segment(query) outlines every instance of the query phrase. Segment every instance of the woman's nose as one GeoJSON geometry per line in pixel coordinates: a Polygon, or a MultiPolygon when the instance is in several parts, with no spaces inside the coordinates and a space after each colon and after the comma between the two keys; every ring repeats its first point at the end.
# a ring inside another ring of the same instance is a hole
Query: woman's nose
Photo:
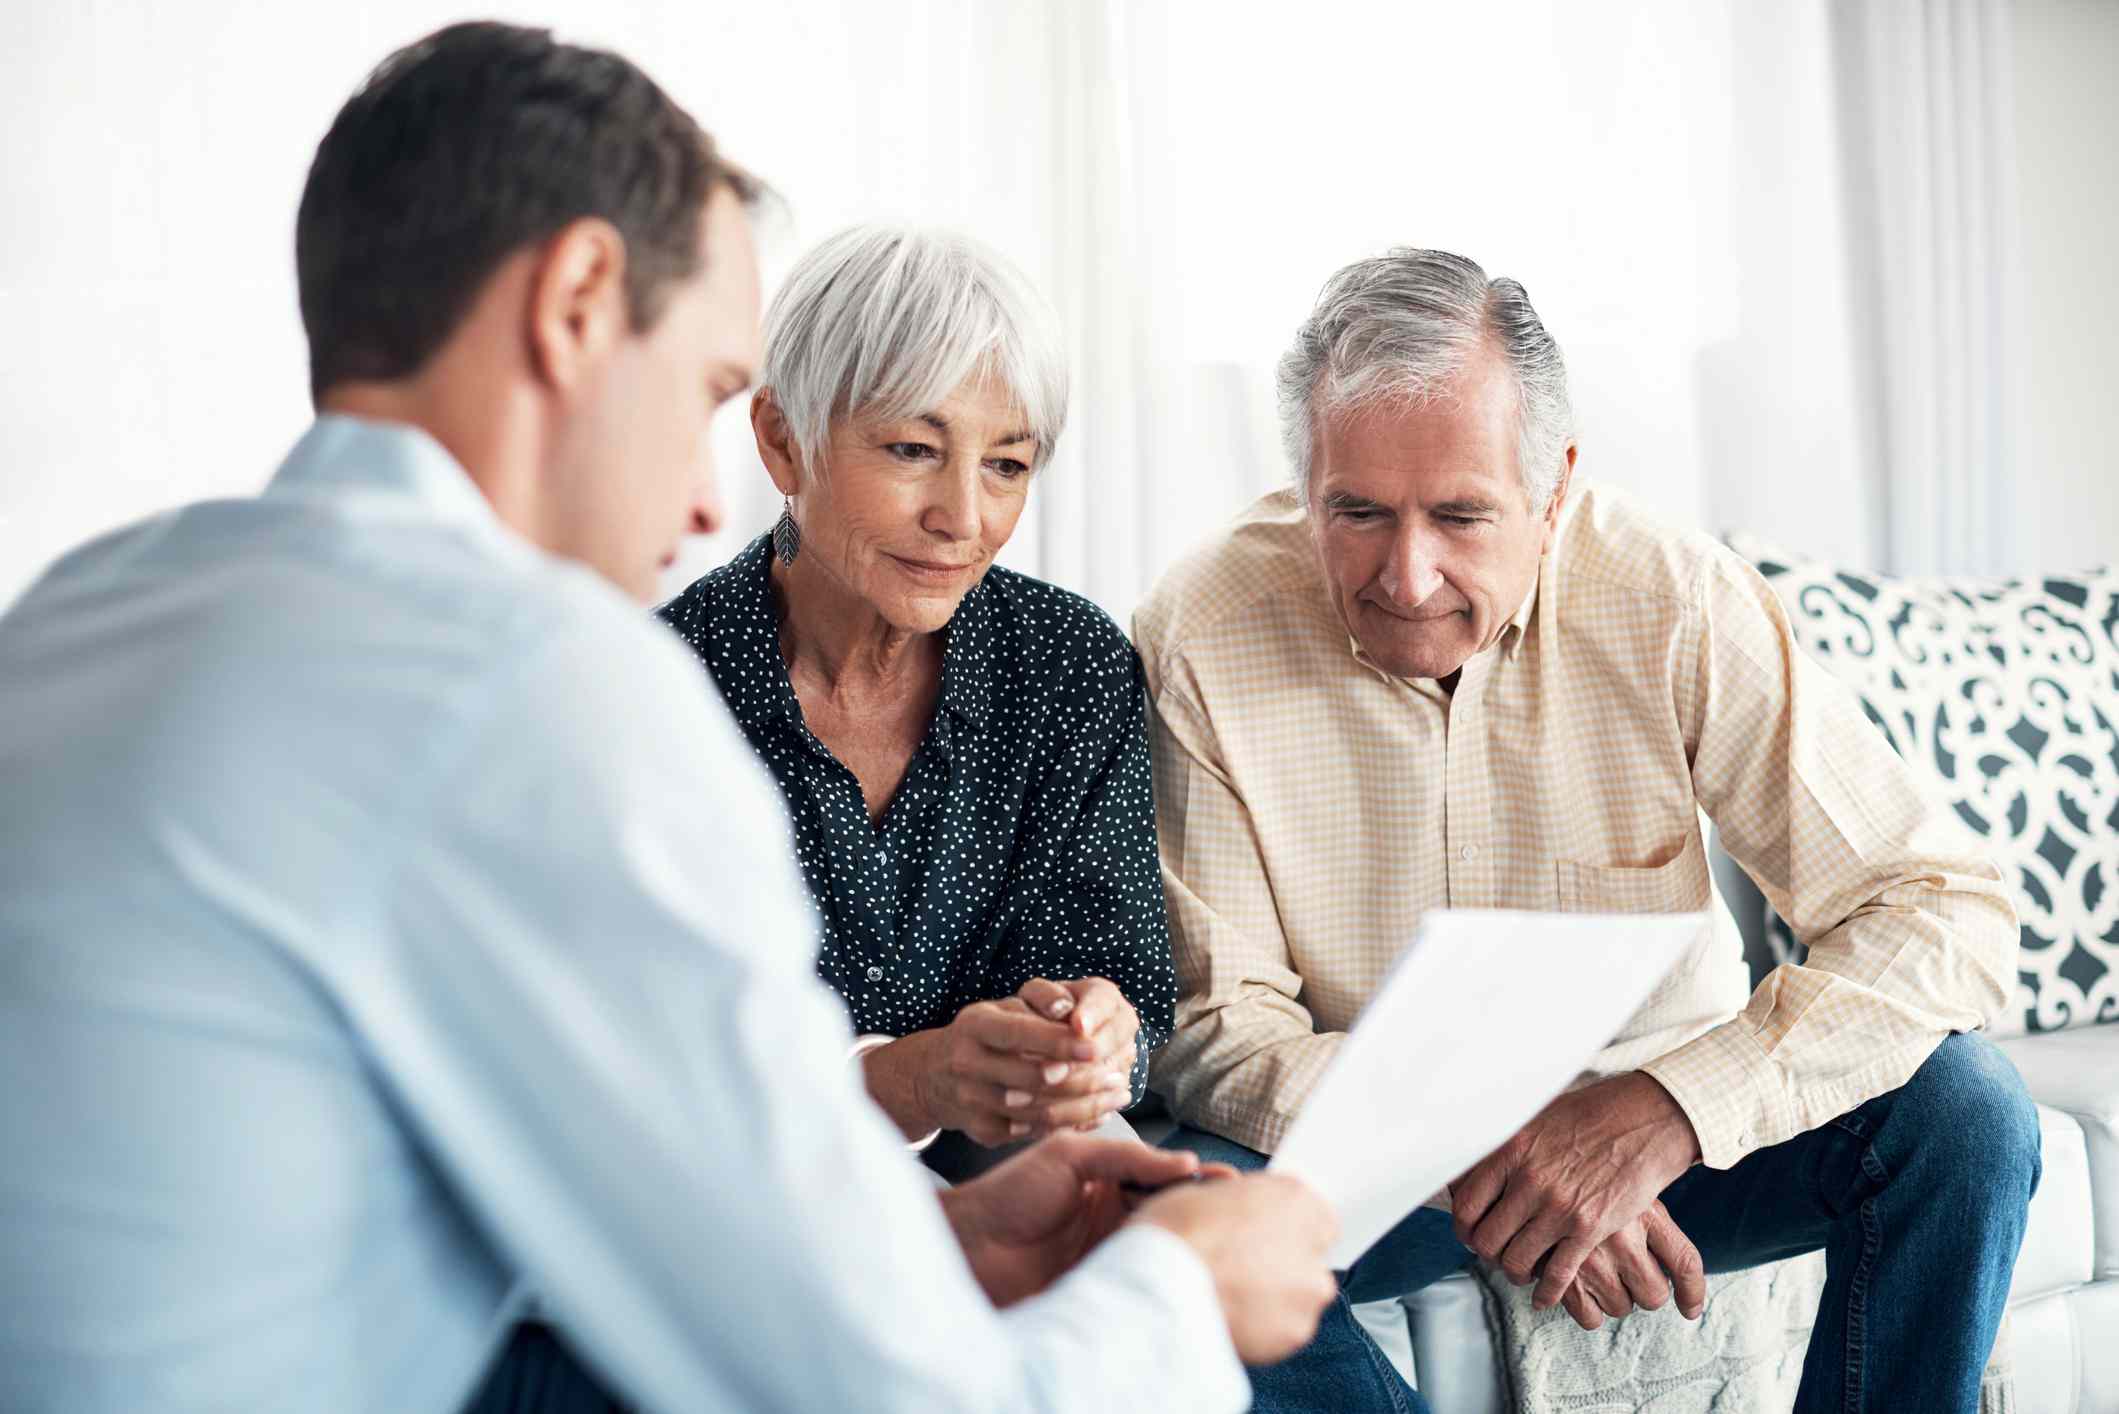
{"type": "Polygon", "coordinates": [[[978,472],[974,467],[969,475],[958,474],[949,477],[938,498],[923,518],[924,526],[931,532],[955,540],[975,539],[980,527],[979,497],[976,477],[978,472]]]}

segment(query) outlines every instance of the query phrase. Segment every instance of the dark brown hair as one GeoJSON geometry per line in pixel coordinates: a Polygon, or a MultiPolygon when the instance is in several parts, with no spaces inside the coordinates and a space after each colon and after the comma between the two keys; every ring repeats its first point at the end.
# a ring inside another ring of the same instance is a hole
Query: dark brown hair
{"type": "Polygon", "coordinates": [[[505,258],[587,215],[609,220],[626,242],[626,294],[631,325],[643,332],[658,320],[671,286],[696,273],[702,207],[715,187],[727,186],[748,204],[760,195],[756,179],[719,156],[710,137],[642,71],[618,55],[556,42],[548,31],[493,23],[462,23],[438,31],[386,57],[341,109],[312,162],[297,217],[296,264],[314,398],[342,380],[399,378],[416,372],[454,331],[488,277],[505,258]]]}

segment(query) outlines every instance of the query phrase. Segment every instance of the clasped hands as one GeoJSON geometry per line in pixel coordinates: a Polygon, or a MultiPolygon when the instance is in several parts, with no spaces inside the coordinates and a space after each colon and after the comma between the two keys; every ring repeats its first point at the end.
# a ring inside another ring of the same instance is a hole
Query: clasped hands
{"type": "Polygon", "coordinates": [[[969,1004],[946,1026],[913,1033],[865,1056],[867,1090],[910,1138],[937,1128],[958,1130],[989,1147],[1069,1129],[1089,1129],[1130,1102],[1139,1018],[1115,985],[1100,977],[1058,982],[1034,977],[1012,997],[969,1004]]]}
{"type": "Polygon", "coordinates": [[[1518,1285],[1536,1284],[1532,1303],[1539,1311],[1561,1303],[1581,1327],[1591,1330],[1636,1308],[1658,1309],[1674,1296],[1685,1319],[1697,1319],[1707,1298],[1701,1255],[1660,1204],[1657,1196],[1699,1157],[1697,1138],[1681,1108],[1652,1076],[1631,1072],[1559,1097],[1505,1144],[1450,1185],[1456,1237],[1518,1285]]]}

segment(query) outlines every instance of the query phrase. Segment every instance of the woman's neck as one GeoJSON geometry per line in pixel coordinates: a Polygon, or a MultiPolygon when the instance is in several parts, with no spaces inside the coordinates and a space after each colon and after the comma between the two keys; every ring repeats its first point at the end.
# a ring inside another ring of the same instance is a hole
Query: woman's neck
{"type": "Polygon", "coordinates": [[[939,675],[943,635],[901,629],[889,623],[874,607],[817,565],[813,557],[798,557],[793,566],[769,559],[769,577],[779,609],[779,647],[791,674],[821,685],[832,698],[870,699],[878,694],[901,692],[907,683],[939,675]]]}

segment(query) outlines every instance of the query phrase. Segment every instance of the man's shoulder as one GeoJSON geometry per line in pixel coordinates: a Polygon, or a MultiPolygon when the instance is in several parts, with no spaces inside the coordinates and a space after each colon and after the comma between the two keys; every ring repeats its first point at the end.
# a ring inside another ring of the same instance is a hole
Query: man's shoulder
{"type": "Polygon", "coordinates": [[[1553,551],[1563,600],[1589,594],[1607,600],[1612,594],[1685,604],[1694,603],[1705,571],[1727,553],[1712,536],[1676,525],[1658,515],[1634,495],[1616,487],[1594,482],[1576,486],[1564,508],[1553,551]]]}
{"type": "Polygon", "coordinates": [[[1282,489],[1260,497],[1228,524],[1182,556],[1159,580],[1134,613],[1134,637],[1153,682],[1162,666],[1198,646],[1212,643],[1232,632],[1269,633],[1280,613],[1290,611],[1303,624],[1331,611],[1303,505],[1293,489],[1282,489]]]}

